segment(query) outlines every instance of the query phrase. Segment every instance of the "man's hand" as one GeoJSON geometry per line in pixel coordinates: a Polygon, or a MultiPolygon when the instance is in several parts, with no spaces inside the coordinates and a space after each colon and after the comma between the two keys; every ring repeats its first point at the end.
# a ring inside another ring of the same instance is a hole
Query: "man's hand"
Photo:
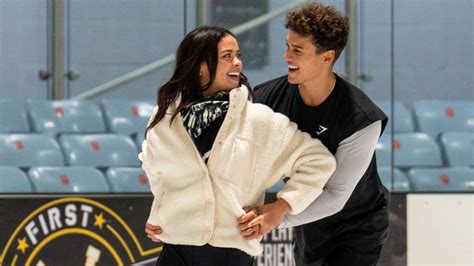
{"type": "Polygon", "coordinates": [[[291,206],[283,199],[280,198],[276,201],[272,203],[255,207],[250,209],[243,208],[247,213],[238,219],[239,228],[242,236],[248,240],[250,240],[262,237],[269,232],[278,226],[281,222],[287,213],[291,210],[291,206]]]}
{"type": "Polygon", "coordinates": [[[258,213],[256,208],[250,207],[245,207],[243,208],[246,213],[247,214],[242,215],[238,220],[239,225],[238,225],[241,232],[241,235],[245,237],[247,239],[254,239],[256,238],[259,231],[259,225],[257,225],[253,227],[249,227],[248,224],[249,222],[258,217],[258,213]]]}
{"type": "Polygon", "coordinates": [[[155,226],[148,223],[146,223],[146,226],[145,231],[147,235],[147,237],[153,241],[154,242],[161,242],[155,235],[162,233],[162,230],[160,226],[155,226]]]}

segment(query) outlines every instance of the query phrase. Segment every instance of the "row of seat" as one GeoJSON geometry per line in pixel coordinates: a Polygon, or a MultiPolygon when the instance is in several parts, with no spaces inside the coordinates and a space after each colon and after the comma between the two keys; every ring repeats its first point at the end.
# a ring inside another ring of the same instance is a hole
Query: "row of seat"
{"type": "Polygon", "coordinates": [[[4,99],[0,99],[0,133],[27,133],[31,132],[42,133],[54,136],[61,133],[82,133],[86,134],[95,133],[114,133],[126,135],[131,135],[144,131],[147,122],[152,113],[153,108],[155,104],[151,101],[139,100],[111,99],[103,99],[100,104],[90,101],[84,100],[78,101],[70,100],[58,101],[36,100],[30,100],[25,103],[4,99]]]}
{"type": "Polygon", "coordinates": [[[106,167],[139,167],[140,163],[137,157],[142,138],[138,138],[135,143],[130,137],[117,134],[88,134],[90,135],[63,134],[59,136],[58,140],[45,134],[7,134],[5,135],[0,135],[0,165],[7,166],[15,166],[25,168],[36,166],[79,166],[106,167]]]}
{"type": "MultiPolygon", "coordinates": [[[[38,167],[31,167],[26,173],[17,167],[0,166],[0,193],[103,193],[150,192],[148,179],[141,168],[121,167],[112,167],[103,172],[93,167],[52,167],[48,166],[38,167]]],[[[415,191],[419,192],[452,191],[470,192],[474,190],[474,169],[467,167],[433,168],[416,167],[412,168],[406,174],[399,168],[379,167],[378,171],[382,182],[390,191],[401,192],[415,191]]],[[[281,181],[267,190],[271,193],[276,193],[281,189],[284,183],[281,181]]]]}
{"type": "MultiPolygon", "coordinates": [[[[45,133],[51,135],[62,133],[115,133],[129,135],[143,132],[155,104],[151,101],[119,99],[104,99],[100,103],[84,100],[79,101],[69,100],[58,101],[36,100],[30,100],[25,103],[4,99],[0,103],[0,133],[21,133],[30,132],[45,133]]],[[[421,100],[413,103],[413,112],[400,102],[379,101],[375,102],[391,119],[386,131],[391,131],[392,124],[395,132],[423,132],[435,138],[442,132],[451,131],[474,132],[474,101],[421,100]]]]}
{"type": "Polygon", "coordinates": [[[470,167],[414,167],[405,172],[401,169],[394,167],[379,167],[378,172],[381,180],[385,187],[391,191],[400,192],[416,191],[417,192],[449,191],[474,192],[474,169],[470,167]]]}
{"type": "MultiPolygon", "coordinates": [[[[42,134],[0,134],[0,165],[21,167],[44,166],[62,166],[66,165],[74,166],[111,167],[125,166],[130,167],[140,167],[137,157],[143,138],[142,133],[133,138],[117,134],[61,134],[58,139],[42,134]]],[[[377,162],[378,166],[394,166],[404,168],[416,166],[432,166],[436,167],[447,166],[474,166],[473,153],[474,133],[458,132],[446,132],[441,135],[441,145],[428,135],[423,133],[399,133],[392,136],[383,135],[376,146],[377,162]]]]}
{"type": "Polygon", "coordinates": [[[439,143],[429,135],[424,133],[404,133],[386,134],[382,135],[376,147],[377,163],[380,166],[393,166],[403,168],[415,166],[432,166],[436,167],[445,166],[474,166],[473,152],[474,138],[474,133],[470,132],[443,132],[439,138],[439,143]]]}
{"type": "Polygon", "coordinates": [[[141,168],[134,168],[116,167],[108,168],[105,173],[93,167],[52,167],[48,166],[38,167],[31,167],[26,173],[17,167],[5,166],[0,166],[0,193],[29,193],[33,192],[42,193],[89,193],[94,192],[98,193],[121,192],[150,192],[149,182],[141,168]]]}
{"type": "Polygon", "coordinates": [[[422,132],[427,134],[436,139],[440,133],[449,131],[474,132],[474,101],[458,101],[436,100],[420,100],[413,103],[412,108],[408,108],[402,103],[398,101],[376,101],[376,103],[387,115],[390,119],[386,130],[391,131],[393,125],[393,131],[398,133],[403,132],[422,132]]]}
{"type": "MultiPolygon", "coordinates": [[[[422,192],[455,191],[460,192],[474,192],[474,169],[469,167],[440,167],[438,168],[416,167],[409,169],[406,173],[401,169],[394,167],[378,167],[378,172],[382,183],[389,191],[396,192],[411,192],[409,191],[422,192]]],[[[281,190],[285,182],[281,181],[268,189],[268,192],[275,193],[281,190]]]]}

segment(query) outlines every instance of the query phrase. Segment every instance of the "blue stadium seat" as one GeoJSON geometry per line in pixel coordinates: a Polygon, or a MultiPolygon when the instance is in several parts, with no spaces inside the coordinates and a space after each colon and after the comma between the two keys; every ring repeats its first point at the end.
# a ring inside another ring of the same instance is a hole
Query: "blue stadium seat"
{"type": "Polygon", "coordinates": [[[377,106],[379,106],[389,118],[388,124],[384,130],[388,132],[392,130],[392,122],[394,127],[394,132],[413,132],[415,130],[413,117],[411,112],[405,105],[398,101],[390,102],[392,101],[376,101],[377,106]],[[394,114],[392,116],[392,109],[393,108],[394,114]],[[392,106],[393,103],[393,107],[392,106]]]}
{"type": "Polygon", "coordinates": [[[144,133],[137,133],[134,138],[136,146],[138,151],[141,152],[142,150],[142,144],[145,138],[144,133]]]}
{"type": "Polygon", "coordinates": [[[27,172],[35,188],[36,192],[47,193],[70,192],[70,193],[77,192],[75,193],[88,192],[110,192],[110,189],[106,180],[102,173],[95,168],[91,167],[33,167],[27,172]]]}
{"type": "Polygon", "coordinates": [[[0,193],[32,193],[32,188],[31,183],[26,175],[23,171],[16,167],[4,166],[0,166],[0,193]]]}
{"type": "Polygon", "coordinates": [[[106,172],[106,176],[110,182],[113,192],[150,192],[150,188],[147,177],[144,172],[141,168],[117,167],[110,167],[106,172]]]}
{"type": "Polygon", "coordinates": [[[73,166],[113,167],[118,167],[122,166],[127,167],[136,167],[140,166],[137,155],[138,153],[134,143],[129,137],[121,135],[111,134],[72,135],[64,134],[59,137],[59,142],[63,148],[67,164],[73,166]]]}
{"type": "Polygon", "coordinates": [[[4,99],[0,99],[0,133],[25,133],[30,132],[30,128],[28,122],[26,110],[23,102],[19,102],[11,100],[4,99]]]}
{"type": "Polygon", "coordinates": [[[440,140],[443,146],[447,161],[450,166],[474,166],[473,152],[474,142],[474,133],[470,132],[446,132],[441,134],[440,140]]]}
{"type": "Polygon", "coordinates": [[[377,144],[376,147],[375,153],[376,153],[377,166],[391,166],[392,162],[392,151],[391,138],[391,134],[389,133],[384,133],[379,139],[377,144]]]}
{"type": "Polygon", "coordinates": [[[38,134],[2,134],[0,137],[0,165],[21,167],[42,166],[64,166],[64,161],[63,156],[60,148],[55,139],[46,135],[38,134]]]}
{"type": "Polygon", "coordinates": [[[474,132],[474,101],[462,101],[424,100],[414,102],[414,108],[420,131],[428,134],[435,138],[437,138],[440,133],[451,131],[474,132]]]}
{"type": "Polygon", "coordinates": [[[102,133],[106,132],[105,124],[102,113],[98,105],[93,102],[84,100],[80,101],[74,101],[70,100],[60,101],[30,100],[28,103],[28,111],[31,118],[33,129],[36,132],[48,134],[54,136],[60,133],[102,133]]]}
{"type": "Polygon", "coordinates": [[[130,136],[133,134],[143,134],[153,110],[155,103],[150,101],[140,100],[110,99],[101,100],[107,125],[109,132],[127,135],[130,136]]]}
{"type": "Polygon", "coordinates": [[[390,167],[378,167],[378,173],[383,185],[390,191],[395,192],[406,192],[411,190],[410,182],[406,176],[402,171],[397,168],[393,168],[393,181],[392,178],[392,168],[390,167]],[[393,188],[392,185],[392,181],[393,183],[393,188]]]}
{"type": "Polygon", "coordinates": [[[267,193],[276,193],[280,191],[282,189],[285,184],[283,180],[278,181],[276,184],[275,184],[266,190],[267,193]]]}
{"type": "Polygon", "coordinates": [[[409,170],[409,174],[414,191],[474,191],[474,169],[467,167],[436,168],[418,168],[416,167],[409,170]]]}
{"type": "Polygon", "coordinates": [[[422,133],[399,133],[394,135],[392,143],[394,158],[394,166],[399,167],[428,166],[442,166],[440,147],[437,144],[429,135],[422,133]]]}

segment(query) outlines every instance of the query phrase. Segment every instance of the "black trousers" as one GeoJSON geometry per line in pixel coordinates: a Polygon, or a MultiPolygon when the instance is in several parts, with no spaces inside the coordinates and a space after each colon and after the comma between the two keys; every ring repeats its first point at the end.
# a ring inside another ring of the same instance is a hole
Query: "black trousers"
{"type": "Polygon", "coordinates": [[[191,246],[181,245],[163,244],[163,248],[156,263],[157,266],[251,266],[253,263],[253,257],[240,250],[231,248],[224,248],[214,247],[207,244],[203,246],[191,246]]]}
{"type": "MultiPolygon", "coordinates": [[[[295,258],[296,266],[344,266],[348,265],[355,266],[375,266],[381,255],[383,245],[387,237],[389,224],[387,205],[382,208],[372,213],[349,218],[350,219],[343,219],[339,222],[327,227],[328,231],[334,232],[327,235],[328,239],[325,243],[321,243],[316,247],[312,251],[315,256],[319,258],[309,263],[307,257],[305,263],[299,251],[299,247],[295,245],[295,258]],[[321,254],[321,256],[316,255],[321,254]]],[[[315,243],[307,243],[310,245],[315,243]]]]}
{"type": "Polygon", "coordinates": [[[363,246],[355,248],[351,246],[340,245],[335,247],[333,251],[326,257],[313,263],[306,263],[302,262],[298,256],[295,256],[295,260],[296,266],[343,266],[347,265],[362,266],[374,266],[376,265],[381,253],[383,245],[369,246],[363,246]]]}

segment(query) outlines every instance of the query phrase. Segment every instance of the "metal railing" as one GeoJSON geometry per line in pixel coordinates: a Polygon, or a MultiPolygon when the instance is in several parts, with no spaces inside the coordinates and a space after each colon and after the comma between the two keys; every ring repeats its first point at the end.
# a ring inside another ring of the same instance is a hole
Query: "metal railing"
{"type": "MultiPolygon", "coordinates": [[[[72,99],[90,99],[118,88],[118,87],[159,69],[173,63],[175,59],[175,54],[171,54],[161,59],[132,71],[98,86],[71,98],[72,99]]],[[[257,27],[286,12],[298,6],[311,1],[312,0],[300,0],[284,6],[268,13],[255,18],[230,29],[236,36],[257,27]]]]}

